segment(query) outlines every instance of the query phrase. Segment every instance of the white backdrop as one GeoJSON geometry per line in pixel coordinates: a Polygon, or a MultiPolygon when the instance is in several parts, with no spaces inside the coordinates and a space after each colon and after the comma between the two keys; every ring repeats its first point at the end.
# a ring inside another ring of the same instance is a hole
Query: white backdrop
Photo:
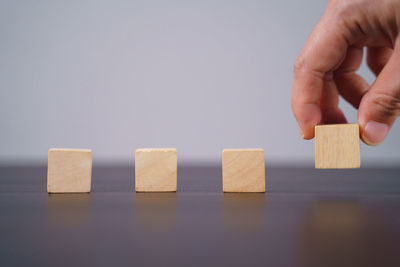
{"type": "MultiPolygon", "coordinates": [[[[177,147],[179,160],[187,162],[208,162],[220,160],[222,148],[245,147],[260,147],[265,149],[267,161],[292,164],[306,162],[312,164],[314,153],[313,141],[302,141],[290,105],[293,61],[325,8],[326,2],[318,0],[258,1],[223,1],[219,0],[199,1],[52,1],[4,1],[0,2],[0,162],[17,163],[46,160],[48,147],[92,148],[95,162],[132,161],[134,149],[141,147],[177,147]]],[[[362,147],[362,161],[367,164],[400,164],[399,142],[396,138],[400,132],[397,122],[387,140],[379,147],[362,147]]],[[[356,122],[356,111],[343,101],[342,105],[351,122],[356,122]]],[[[371,82],[373,75],[363,67],[361,71],[371,82]]]]}

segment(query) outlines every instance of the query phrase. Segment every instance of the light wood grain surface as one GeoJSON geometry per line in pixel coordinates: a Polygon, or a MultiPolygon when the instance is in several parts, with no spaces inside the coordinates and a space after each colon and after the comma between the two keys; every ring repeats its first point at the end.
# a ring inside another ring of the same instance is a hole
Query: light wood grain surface
{"type": "Polygon", "coordinates": [[[265,192],[265,168],[264,149],[225,149],[222,153],[223,177],[223,192],[265,192]]]}
{"type": "Polygon", "coordinates": [[[177,189],[177,150],[173,148],[157,149],[145,148],[147,149],[137,149],[135,155],[135,187],[137,192],[175,192],[177,189]]]}
{"type": "Polygon", "coordinates": [[[315,127],[315,168],[325,169],[334,168],[360,168],[360,161],[359,126],[358,124],[335,124],[333,125],[319,125],[315,127]]]}
{"type": "Polygon", "coordinates": [[[48,151],[48,162],[47,185],[47,191],[50,193],[86,193],[91,191],[92,156],[91,150],[81,149],[59,149],[53,148],[48,151]]]}

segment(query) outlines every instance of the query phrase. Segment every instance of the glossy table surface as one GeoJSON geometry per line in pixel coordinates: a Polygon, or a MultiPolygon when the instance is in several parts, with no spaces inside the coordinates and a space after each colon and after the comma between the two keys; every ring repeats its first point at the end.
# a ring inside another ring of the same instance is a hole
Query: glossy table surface
{"type": "Polygon", "coordinates": [[[94,166],[92,178],[92,194],[46,194],[46,166],[0,166],[0,266],[226,266],[400,266],[400,168],[364,168],[353,170],[316,170],[312,168],[267,167],[267,194],[248,194],[222,193],[221,166],[212,166],[185,166],[178,168],[178,193],[134,193],[133,166],[94,166]]]}

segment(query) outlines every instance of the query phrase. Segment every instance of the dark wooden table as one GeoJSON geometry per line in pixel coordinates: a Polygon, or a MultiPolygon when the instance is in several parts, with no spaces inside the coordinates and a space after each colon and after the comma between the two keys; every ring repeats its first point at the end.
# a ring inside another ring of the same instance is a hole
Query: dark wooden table
{"type": "Polygon", "coordinates": [[[393,168],[345,170],[317,170],[310,168],[267,167],[267,194],[222,194],[221,166],[185,166],[178,169],[178,193],[134,193],[133,166],[94,166],[92,180],[92,194],[46,194],[46,166],[0,166],[0,266],[269,266],[273,267],[286,266],[400,266],[400,168],[393,168]]]}

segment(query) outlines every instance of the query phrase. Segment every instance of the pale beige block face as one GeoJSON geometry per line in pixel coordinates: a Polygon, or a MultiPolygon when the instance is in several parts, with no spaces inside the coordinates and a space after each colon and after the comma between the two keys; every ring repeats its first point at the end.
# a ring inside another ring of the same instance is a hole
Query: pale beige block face
{"type": "Polygon", "coordinates": [[[137,192],[177,192],[177,149],[169,148],[167,149],[140,149],[136,150],[135,161],[135,187],[137,192]]]}
{"type": "Polygon", "coordinates": [[[47,185],[47,189],[48,193],[86,193],[91,191],[92,155],[91,150],[72,149],[50,149],[48,152],[48,162],[47,185]]]}
{"type": "Polygon", "coordinates": [[[265,192],[265,170],[264,149],[225,149],[222,154],[223,176],[223,192],[265,192]]]}
{"type": "Polygon", "coordinates": [[[360,161],[359,126],[358,124],[336,124],[334,125],[319,125],[315,127],[315,168],[327,169],[332,168],[360,168],[360,161]]]}

